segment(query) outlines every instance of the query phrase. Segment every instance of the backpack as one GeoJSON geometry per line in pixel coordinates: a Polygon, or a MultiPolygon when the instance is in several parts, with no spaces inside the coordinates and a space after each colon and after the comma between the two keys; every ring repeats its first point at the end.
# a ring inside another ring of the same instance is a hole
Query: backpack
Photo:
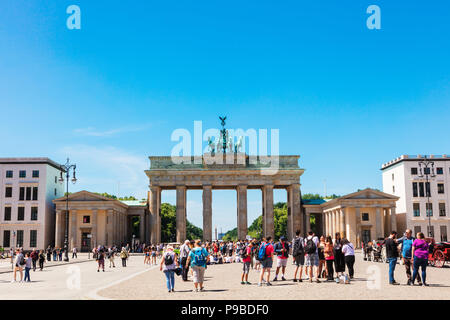
{"type": "Polygon", "coordinates": [[[293,256],[296,257],[300,256],[300,255],[304,254],[304,249],[302,241],[303,239],[300,237],[294,240],[293,251],[293,256]]]}
{"type": "Polygon", "coordinates": [[[266,258],[266,247],[269,245],[267,244],[262,244],[259,249],[257,257],[257,260],[262,261],[266,258]]]}
{"type": "Polygon", "coordinates": [[[197,249],[199,250],[194,250],[193,253],[194,254],[193,263],[196,266],[204,266],[206,263],[206,258],[204,254],[203,253],[203,249],[197,249]]]}
{"type": "Polygon", "coordinates": [[[247,258],[248,254],[247,256],[247,246],[243,246],[240,250],[240,255],[242,259],[243,259],[247,258]]]}
{"type": "Polygon", "coordinates": [[[315,253],[317,248],[316,245],[313,240],[313,236],[311,239],[307,239],[306,246],[305,245],[305,250],[307,254],[313,254],[315,253]]]}
{"type": "Polygon", "coordinates": [[[173,256],[169,253],[166,253],[165,257],[164,258],[164,262],[166,266],[168,265],[172,265],[174,262],[173,256]]]}
{"type": "Polygon", "coordinates": [[[25,265],[26,264],[25,261],[24,256],[22,255],[20,260],[19,265],[25,265]]]}

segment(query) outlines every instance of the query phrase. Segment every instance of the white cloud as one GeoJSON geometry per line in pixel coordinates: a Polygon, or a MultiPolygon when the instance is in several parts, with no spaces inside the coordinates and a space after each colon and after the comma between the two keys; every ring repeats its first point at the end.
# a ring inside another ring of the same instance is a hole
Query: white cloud
{"type": "Polygon", "coordinates": [[[97,147],[86,145],[65,146],[59,153],[64,157],[69,157],[71,162],[76,163],[77,167],[77,177],[78,181],[76,185],[71,187],[72,190],[86,190],[96,192],[107,192],[111,194],[117,195],[120,187],[120,196],[127,196],[131,195],[140,198],[146,198],[148,187],[148,178],[144,172],[149,166],[149,162],[146,155],[138,155],[110,146],[97,147]]]}

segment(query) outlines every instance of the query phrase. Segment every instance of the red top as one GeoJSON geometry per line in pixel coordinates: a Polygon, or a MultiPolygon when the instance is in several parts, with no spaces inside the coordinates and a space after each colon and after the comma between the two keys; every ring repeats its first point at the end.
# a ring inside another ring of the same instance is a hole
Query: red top
{"type": "Polygon", "coordinates": [[[251,249],[252,248],[248,247],[246,249],[246,257],[242,260],[244,263],[247,262],[251,262],[251,249]]]}

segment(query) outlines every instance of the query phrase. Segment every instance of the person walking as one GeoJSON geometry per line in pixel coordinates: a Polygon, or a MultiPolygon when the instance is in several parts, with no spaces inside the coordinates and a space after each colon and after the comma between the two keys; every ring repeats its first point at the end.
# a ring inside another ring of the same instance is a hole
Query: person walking
{"type": "Polygon", "coordinates": [[[243,271],[241,277],[241,284],[252,284],[248,281],[248,277],[250,269],[252,257],[252,249],[253,245],[251,241],[248,245],[243,248],[243,252],[241,256],[243,265],[243,271]]]}
{"type": "Polygon", "coordinates": [[[318,250],[319,240],[317,236],[316,237],[313,231],[309,231],[304,243],[305,253],[307,254],[305,263],[306,267],[309,267],[309,283],[313,282],[313,272],[315,275],[316,283],[320,283],[318,269],[319,265],[319,261],[318,250]]]}
{"type": "Polygon", "coordinates": [[[335,232],[335,238],[333,244],[333,250],[335,268],[336,276],[337,278],[345,272],[345,260],[344,256],[342,252],[342,243],[341,236],[339,232],[335,232]]]}
{"type": "Polygon", "coordinates": [[[98,268],[97,272],[100,272],[100,268],[102,268],[102,271],[105,272],[104,262],[105,257],[103,249],[102,248],[98,250],[97,259],[98,264],[98,268]]]}
{"type": "Polygon", "coordinates": [[[115,252],[114,252],[113,248],[109,247],[108,249],[108,253],[107,257],[109,261],[109,268],[111,268],[111,264],[114,269],[115,267],[114,256],[115,252]]]}
{"type": "Polygon", "coordinates": [[[72,250],[72,259],[77,258],[77,249],[75,246],[72,250]]]}
{"type": "Polygon", "coordinates": [[[25,258],[25,273],[24,282],[31,282],[30,275],[30,271],[32,268],[32,263],[33,259],[32,259],[30,254],[28,253],[26,253],[25,258]]]}
{"type": "Polygon", "coordinates": [[[39,254],[39,265],[40,271],[42,271],[44,267],[45,257],[44,251],[42,249],[39,254]]]}
{"type": "Polygon", "coordinates": [[[389,284],[394,285],[399,285],[399,283],[395,281],[394,277],[394,273],[397,262],[397,259],[399,255],[397,247],[396,236],[397,238],[397,232],[393,230],[390,234],[390,235],[386,241],[385,240],[386,254],[387,258],[389,262],[389,284]]]}
{"type": "Polygon", "coordinates": [[[36,270],[36,265],[37,261],[39,258],[39,254],[38,250],[37,250],[34,248],[31,253],[30,255],[32,259],[32,266],[34,273],[36,270]]]}
{"type": "Polygon", "coordinates": [[[345,263],[347,267],[350,279],[353,279],[354,273],[354,267],[355,259],[354,246],[348,239],[344,238],[342,241],[343,246],[342,247],[342,252],[344,255],[345,263]]]}
{"type": "Polygon", "coordinates": [[[324,249],[324,253],[326,264],[327,281],[333,281],[334,279],[334,271],[333,269],[334,257],[333,242],[331,236],[327,236],[325,243],[324,249]]]}
{"type": "Polygon", "coordinates": [[[260,276],[258,284],[259,288],[261,286],[264,279],[264,274],[267,273],[267,278],[266,284],[267,286],[271,286],[270,279],[270,273],[273,263],[273,257],[274,249],[271,243],[270,243],[272,238],[269,235],[261,244],[260,249],[259,247],[258,255],[257,259],[261,262],[261,269],[260,276]]]}
{"type": "Polygon", "coordinates": [[[173,247],[170,245],[168,245],[162,259],[161,258],[160,268],[160,272],[161,270],[165,274],[167,287],[168,288],[168,292],[174,292],[175,278],[175,269],[179,266],[177,254],[174,251],[173,247]]]}
{"type": "Polygon", "coordinates": [[[275,244],[274,251],[277,256],[277,266],[275,276],[273,280],[273,281],[277,281],[277,278],[281,267],[282,275],[281,277],[282,281],[285,281],[285,270],[286,268],[289,255],[289,247],[284,236],[281,236],[279,242],[275,244]]]}
{"type": "Polygon", "coordinates": [[[188,281],[188,276],[189,266],[186,262],[188,258],[190,251],[190,245],[189,247],[190,242],[189,240],[185,240],[184,244],[180,246],[180,262],[182,269],[182,280],[184,281],[188,281]]]}
{"type": "Polygon", "coordinates": [[[47,261],[51,261],[51,257],[52,251],[51,246],[49,245],[46,250],[47,257],[47,261]]]}
{"type": "Polygon", "coordinates": [[[301,231],[297,229],[295,238],[292,241],[292,247],[293,245],[292,253],[295,265],[296,265],[293,282],[297,282],[297,272],[299,272],[299,277],[298,281],[302,283],[302,275],[305,258],[304,249],[304,240],[300,235],[301,231]]]}
{"type": "Polygon", "coordinates": [[[16,276],[18,270],[20,274],[20,282],[23,282],[23,268],[25,265],[25,259],[23,254],[20,249],[16,249],[16,255],[14,263],[14,267],[13,280],[10,282],[16,282],[16,276]]]}
{"type": "Polygon", "coordinates": [[[128,253],[126,249],[124,248],[126,247],[122,247],[121,254],[120,252],[120,257],[122,261],[122,266],[124,267],[128,266],[126,264],[126,262],[128,258],[128,253]]]}
{"type": "Polygon", "coordinates": [[[209,260],[209,255],[206,249],[201,246],[201,240],[196,240],[194,244],[194,248],[190,252],[186,264],[190,265],[193,272],[194,284],[194,292],[203,291],[204,289],[203,283],[204,281],[204,274],[207,263],[209,260]]]}
{"type": "Polygon", "coordinates": [[[62,261],[62,258],[64,249],[62,248],[58,248],[58,255],[59,261],[62,261]]]}
{"type": "MultiPolygon", "coordinates": [[[[413,269],[413,262],[412,249],[413,243],[416,239],[412,236],[412,231],[411,229],[407,229],[404,236],[398,239],[397,238],[397,243],[401,244],[402,259],[404,264],[407,277],[407,285],[411,285],[412,283],[412,278],[411,269],[413,269]]],[[[421,285],[421,278],[418,272],[417,275],[418,284],[421,285]]]]}
{"type": "Polygon", "coordinates": [[[425,241],[423,232],[419,232],[417,235],[417,239],[413,242],[412,248],[413,264],[413,268],[412,285],[414,285],[415,280],[418,275],[419,267],[421,268],[422,274],[422,285],[420,282],[419,285],[428,286],[426,279],[426,269],[428,264],[428,260],[429,244],[425,241]]]}

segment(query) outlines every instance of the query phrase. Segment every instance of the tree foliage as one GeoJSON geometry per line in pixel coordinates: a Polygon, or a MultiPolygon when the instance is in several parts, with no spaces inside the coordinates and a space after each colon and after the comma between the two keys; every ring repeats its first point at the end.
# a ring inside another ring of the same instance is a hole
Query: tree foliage
{"type": "MultiPolygon", "coordinates": [[[[161,242],[176,242],[176,206],[168,203],[161,203],[161,242]]],[[[196,239],[202,239],[203,235],[202,229],[198,227],[187,221],[186,226],[186,235],[187,239],[191,240],[196,239]]]]}

